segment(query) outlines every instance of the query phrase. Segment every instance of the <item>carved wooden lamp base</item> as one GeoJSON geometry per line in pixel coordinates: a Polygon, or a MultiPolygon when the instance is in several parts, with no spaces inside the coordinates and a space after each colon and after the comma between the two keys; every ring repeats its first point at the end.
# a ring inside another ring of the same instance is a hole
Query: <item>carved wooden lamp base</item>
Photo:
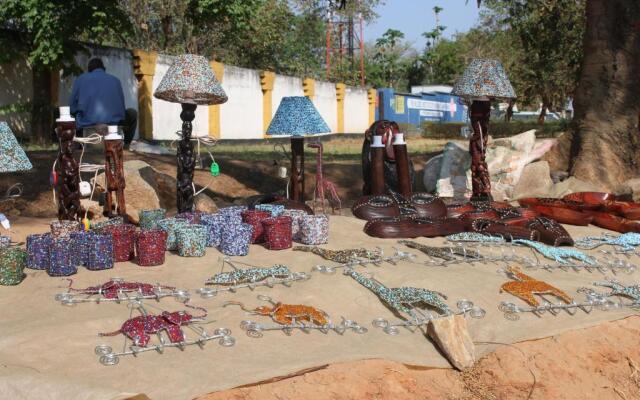
{"type": "Polygon", "coordinates": [[[492,201],[490,175],[485,158],[488,138],[488,126],[490,115],[490,100],[474,100],[471,105],[470,110],[470,118],[473,129],[473,133],[470,138],[469,151],[471,158],[472,186],[472,194],[471,201],[492,201]]]}
{"type": "Polygon", "coordinates": [[[178,142],[177,153],[177,207],[179,213],[193,211],[194,203],[193,178],[196,160],[193,143],[191,142],[192,126],[192,122],[195,117],[196,104],[182,103],[182,111],[180,115],[182,122],[182,139],[178,142]]]}

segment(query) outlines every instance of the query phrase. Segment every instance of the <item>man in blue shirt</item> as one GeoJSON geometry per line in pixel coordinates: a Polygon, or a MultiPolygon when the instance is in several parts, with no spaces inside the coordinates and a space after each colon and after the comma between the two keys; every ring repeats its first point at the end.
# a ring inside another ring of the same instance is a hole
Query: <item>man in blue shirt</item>
{"type": "Polygon", "coordinates": [[[70,99],[71,114],[75,116],[78,136],[82,136],[82,130],[89,127],[94,127],[98,125],[121,125],[123,129],[126,144],[130,143],[135,132],[137,114],[134,109],[125,110],[124,94],[120,80],[116,77],[105,72],[104,64],[100,58],[92,58],[88,64],[88,72],[81,75],[75,80],[70,99]]]}

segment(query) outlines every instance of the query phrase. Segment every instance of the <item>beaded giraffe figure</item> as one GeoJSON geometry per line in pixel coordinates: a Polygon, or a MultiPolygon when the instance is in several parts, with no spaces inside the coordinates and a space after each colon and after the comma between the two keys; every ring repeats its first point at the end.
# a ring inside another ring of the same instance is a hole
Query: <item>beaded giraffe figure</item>
{"type": "Polygon", "coordinates": [[[316,182],[314,190],[313,205],[314,213],[316,206],[316,198],[320,198],[323,213],[326,213],[325,208],[325,190],[327,190],[333,201],[329,200],[329,202],[332,207],[332,212],[335,212],[336,208],[335,206],[337,203],[337,208],[341,209],[341,201],[337,193],[337,188],[334,183],[324,178],[323,173],[323,146],[320,141],[310,143],[306,146],[317,149],[316,158],[316,182]]]}

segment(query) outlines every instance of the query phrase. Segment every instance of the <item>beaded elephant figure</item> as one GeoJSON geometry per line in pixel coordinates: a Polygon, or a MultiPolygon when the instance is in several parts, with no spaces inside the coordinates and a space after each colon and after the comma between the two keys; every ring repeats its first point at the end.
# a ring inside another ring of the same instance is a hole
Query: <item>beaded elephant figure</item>
{"type": "Polygon", "coordinates": [[[206,312],[200,316],[195,316],[185,311],[168,312],[164,311],[159,315],[143,315],[129,319],[122,324],[121,328],[116,331],[105,333],[100,333],[99,336],[114,336],[122,334],[131,339],[136,346],[146,347],[150,339],[151,335],[165,330],[171,343],[179,343],[184,341],[185,337],[181,327],[191,324],[196,321],[203,321],[207,314],[206,312]]]}

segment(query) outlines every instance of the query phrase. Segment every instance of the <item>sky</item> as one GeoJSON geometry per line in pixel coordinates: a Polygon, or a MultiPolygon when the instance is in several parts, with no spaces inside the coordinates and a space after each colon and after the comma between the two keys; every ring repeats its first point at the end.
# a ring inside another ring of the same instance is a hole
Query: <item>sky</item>
{"type": "Polygon", "coordinates": [[[396,29],[402,31],[405,35],[405,39],[409,42],[418,50],[423,50],[425,43],[425,39],[421,34],[431,30],[435,27],[434,5],[444,9],[440,14],[440,25],[445,26],[444,37],[451,37],[454,33],[466,31],[475,25],[479,12],[476,0],[469,0],[467,5],[464,0],[383,0],[385,4],[377,7],[376,12],[379,16],[375,21],[365,26],[364,32],[365,42],[373,42],[384,34],[387,29],[396,29]]]}

